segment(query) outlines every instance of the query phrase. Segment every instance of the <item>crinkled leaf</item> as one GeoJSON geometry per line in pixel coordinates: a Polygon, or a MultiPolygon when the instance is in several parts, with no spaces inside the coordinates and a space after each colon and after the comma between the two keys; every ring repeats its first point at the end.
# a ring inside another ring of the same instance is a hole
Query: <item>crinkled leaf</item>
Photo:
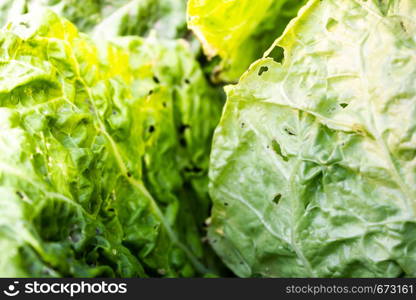
{"type": "Polygon", "coordinates": [[[129,38],[112,43],[91,41],[71,24],[50,11],[44,11],[19,17],[0,32],[1,51],[0,86],[0,191],[1,206],[0,241],[6,255],[0,261],[0,276],[75,276],[79,277],[102,276],[194,276],[206,271],[199,261],[207,249],[201,243],[200,221],[207,213],[207,190],[201,182],[206,178],[208,153],[211,133],[220,109],[220,96],[209,87],[185,43],[179,42],[159,43],[155,40],[129,38]],[[183,185],[190,185],[195,198],[183,198],[183,185]],[[187,171],[188,166],[201,169],[198,175],[187,171]],[[176,76],[165,80],[164,75],[170,72],[176,76]],[[182,130],[184,122],[190,123],[186,132],[182,130]],[[192,205],[197,208],[194,212],[186,209],[192,205]],[[184,144],[178,138],[183,134],[184,144]]]}
{"type": "MultiPolygon", "coordinates": [[[[217,125],[222,105],[222,96],[217,90],[209,87],[198,65],[194,60],[188,44],[183,41],[163,41],[151,39],[144,40],[137,38],[119,38],[112,41],[113,47],[118,50],[106,57],[109,66],[115,65],[120,56],[117,51],[128,51],[129,59],[127,63],[132,74],[140,74],[138,78],[131,78],[132,94],[141,99],[135,113],[135,120],[143,124],[142,134],[144,138],[143,179],[151,193],[165,208],[168,221],[177,224],[177,230],[191,250],[202,258],[205,251],[200,239],[205,233],[201,231],[201,226],[209,213],[210,201],[208,195],[208,160],[213,129],[217,125]]],[[[131,75],[125,74],[125,81],[131,75]]]]}
{"type": "Polygon", "coordinates": [[[210,236],[211,243],[230,268],[239,276],[332,277],[381,277],[416,276],[415,238],[416,234],[416,183],[415,179],[416,141],[415,119],[416,55],[416,2],[409,0],[383,1],[348,0],[344,1],[330,0],[326,1],[310,0],[276,43],[286,51],[283,65],[270,58],[260,59],[243,75],[238,85],[229,87],[226,107],[215,135],[210,173],[211,184],[210,189],[214,204],[210,236]]]}
{"type": "MultiPolygon", "coordinates": [[[[252,62],[261,57],[264,52],[269,48],[277,36],[281,34],[288,23],[296,14],[299,9],[306,1],[302,0],[262,0],[258,1],[244,0],[190,0],[188,4],[188,25],[194,32],[202,43],[206,56],[213,57],[217,55],[221,58],[221,63],[215,71],[215,76],[224,81],[236,81],[252,62]]],[[[280,58],[281,54],[278,50],[275,57],[280,58]]]]}

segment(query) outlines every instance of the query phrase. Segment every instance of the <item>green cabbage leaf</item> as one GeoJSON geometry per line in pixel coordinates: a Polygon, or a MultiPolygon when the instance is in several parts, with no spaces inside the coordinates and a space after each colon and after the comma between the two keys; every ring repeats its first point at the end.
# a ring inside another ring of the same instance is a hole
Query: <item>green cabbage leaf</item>
{"type": "Polygon", "coordinates": [[[210,272],[214,257],[202,240],[201,224],[208,214],[207,171],[211,134],[221,110],[221,95],[207,83],[186,42],[131,37],[119,38],[106,42],[95,42],[77,30],[74,25],[48,9],[15,18],[0,31],[0,212],[0,245],[4,252],[0,260],[0,273],[2,277],[57,277],[61,276],[90,277],[94,276],[139,277],[155,276],[178,277],[200,276],[210,272]]]}
{"type": "Polygon", "coordinates": [[[224,261],[238,276],[293,277],[387,277],[416,276],[416,31],[416,2],[409,0],[324,0],[310,0],[273,46],[284,48],[284,59],[281,64],[267,56],[273,48],[261,59],[253,64],[236,85],[227,87],[227,101],[223,115],[214,137],[210,171],[210,191],[214,204],[209,233],[210,242],[224,261]]]}
{"type": "MultiPolygon", "coordinates": [[[[306,1],[302,0],[261,0],[257,1],[245,0],[189,0],[187,11],[188,26],[194,32],[201,42],[206,55],[210,58],[219,56],[221,61],[214,71],[214,79],[229,82],[235,82],[249,66],[254,61],[260,58],[282,32],[290,20],[295,17],[299,9],[306,1]]],[[[277,51],[275,55],[277,59],[281,57],[281,52],[277,51]]]]}

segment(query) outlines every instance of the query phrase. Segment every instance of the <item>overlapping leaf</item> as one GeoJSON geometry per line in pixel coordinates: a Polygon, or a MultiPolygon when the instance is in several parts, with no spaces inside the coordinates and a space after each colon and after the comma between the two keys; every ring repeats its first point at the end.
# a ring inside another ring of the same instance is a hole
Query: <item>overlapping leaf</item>
{"type": "Polygon", "coordinates": [[[242,76],[238,85],[227,88],[228,99],[221,122],[215,134],[210,174],[212,195],[214,206],[210,235],[212,245],[231,269],[239,276],[332,277],[381,277],[416,276],[415,238],[416,234],[416,178],[415,174],[416,148],[415,112],[416,62],[416,3],[410,0],[376,1],[365,0],[329,1],[310,0],[276,43],[286,51],[282,65],[267,57],[258,61],[242,76]]]}
{"type": "Polygon", "coordinates": [[[206,272],[202,262],[206,250],[201,241],[200,222],[207,214],[207,192],[204,184],[211,131],[220,110],[220,96],[208,86],[187,45],[182,42],[160,42],[136,38],[125,38],[97,46],[71,24],[50,11],[45,11],[20,17],[1,31],[0,124],[0,180],[1,206],[0,243],[5,254],[0,261],[1,276],[192,276],[206,272]]]}
{"type": "MultiPolygon", "coordinates": [[[[307,1],[303,0],[263,0],[259,1],[241,0],[190,0],[188,4],[188,25],[194,32],[202,43],[206,55],[211,58],[217,55],[221,58],[221,63],[215,70],[214,79],[231,82],[236,81],[252,62],[260,58],[282,32],[290,20],[295,17],[299,8],[307,1]]],[[[276,50],[275,57],[280,59],[281,53],[276,50]]]]}

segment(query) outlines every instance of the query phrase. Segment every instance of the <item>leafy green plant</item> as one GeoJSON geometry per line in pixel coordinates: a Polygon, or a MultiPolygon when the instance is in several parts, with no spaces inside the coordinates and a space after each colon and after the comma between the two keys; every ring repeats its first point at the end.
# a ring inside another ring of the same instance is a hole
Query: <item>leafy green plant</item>
{"type": "Polygon", "coordinates": [[[416,276],[415,238],[416,234],[415,209],[416,190],[415,173],[415,83],[416,61],[415,26],[416,4],[411,0],[381,1],[349,0],[345,1],[329,1],[310,0],[274,45],[284,49],[284,59],[282,64],[266,57],[254,63],[236,85],[227,87],[227,101],[220,124],[215,134],[210,171],[211,184],[210,189],[214,207],[209,234],[212,245],[225,262],[238,276],[293,277],[381,277],[416,276]]]}
{"type": "Polygon", "coordinates": [[[411,0],[257,0],[85,0],[3,0],[0,5],[0,98],[0,247],[4,250],[0,262],[0,277],[213,277],[230,275],[222,262],[238,277],[416,277],[416,210],[415,141],[416,4],[411,0]],[[238,82],[225,87],[227,99],[224,104],[222,84],[238,82]]]}
{"type": "Polygon", "coordinates": [[[215,271],[209,250],[201,241],[201,224],[207,215],[209,206],[206,179],[210,138],[220,112],[221,96],[208,85],[186,42],[128,37],[102,42],[99,46],[67,21],[49,10],[21,16],[10,24],[1,33],[0,130],[0,191],[1,207],[0,243],[5,254],[0,260],[0,275],[5,276],[142,276],[196,276],[215,271]]]}
{"type": "MultiPolygon", "coordinates": [[[[219,56],[221,61],[214,71],[214,80],[230,82],[236,81],[249,66],[254,61],[261,57],[277,37],[281,34],[288,23],[297,13],[298,9],[307,1],[303,0],[262,0],[258,1],[244,0],[190,0],[188,4],[188,25],[200,40],[206,55],[210,58],[219,56]]],[[[275,55],[279,59],[282,53],[278,51],[275,55]]]]}

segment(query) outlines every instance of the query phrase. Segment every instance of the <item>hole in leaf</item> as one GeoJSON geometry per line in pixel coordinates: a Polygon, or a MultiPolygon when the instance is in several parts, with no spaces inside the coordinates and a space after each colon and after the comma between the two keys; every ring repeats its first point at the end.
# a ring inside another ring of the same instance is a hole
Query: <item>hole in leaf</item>
{"type": "Polygon", "coordinates": [[[184,139],[183,137],[179,139],[179,142],[182,147],[186,147],[187,145],[187,141],[186,143],[185,137],[184,139]]]}
{"type": "Polygon", "coordinates": [[[261,76],[261,75],[269,70],[267,66],[264,66],[260,67],[260,68],[258,72],[258,75],[261,76]]]}
{"type": "Polygon", "coordinates": [[[26,22],[23,21],[18,24],[26,28],[29,28],[29,24],[26,22]]]}
{"type": "Polygon", "coordinates": [[[152,125],[148,127],[150,128],[148,129],[149,133],[151,133],[155,131],[155,127],[152,125]]]}
{"type": "Polygon", "coordinates": [[[273,58],[273,60],[279,63],[281,63],[283,61],[284,55],[284,50],[283,48],[279,46],[275,46],[272,50],[268,56],[269,57],[273,58]]]}
{"type": "Polygon", "coordinates": [[[406,32],[407,32],[407,29],[403,21],[400,21],[400,25],[403,31],[406,32]]]}
{"type": "Polygon", "coordinates": [[[275,140],[273,140],[272,143],[272,147],[275,153],[281,157],[284,161],[288,161],[288,157],[284,154],[283,153],[281,149],[280,144],[275,140]]]}
{"type": "Polygon", "coordinates": [[[186,129],[190,128],[191,127],[187,124],[182,124],[181,126],[180,124],[179,131],[182,135],[184,133],[186,129]]]}
{"type": "Polygon", "coordinates": [[[334,31],[334,30],[338,24],[338,21],[332,18],[329,18],[326,24],[326,27],[327,31],[334,31]]]}
{"type": "Polygon", "coordinates": [[[291,129],[287,127],[285,127],[284,130],[286,133],[292,136],[296,136],[296,133],[291,129]]]}
{"type": "Polygon", "coordinates": [[[273,201],[273,203],[277,205],[279,202],[282,196],[280,193],[276,195],[275,196],[272,201],[273,201]]]}

